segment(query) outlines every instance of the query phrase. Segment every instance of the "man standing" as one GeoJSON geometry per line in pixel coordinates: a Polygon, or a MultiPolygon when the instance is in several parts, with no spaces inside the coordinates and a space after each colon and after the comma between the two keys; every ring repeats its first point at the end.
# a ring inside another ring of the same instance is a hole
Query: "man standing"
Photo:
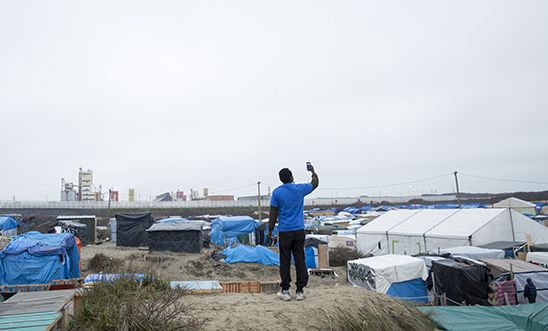
{"type": "Polygon", "coordinates": [[[529,303],[535,303],[536,301],[537,291],[536,287],[532,281],[531,277],[526,279],[526,284],[524,288],[524,297],[527,298],[529,303]]]}
{"type": "Polygon", "coordinates": [[[277,220],[278,222],[278,236],[280,263],[281,288],[277,295],[280,299],[287,301],[292,300],[289,291],[291,279],[290,273],[291,257],[293,256],[297,275],[296,288],[296,300],[304,300],[304,295],[303,288],[307,285],[308,277],[306,266],[304,248],[305,235],[304,226],[304,197],[309,194],[318,187],[319,183],[318,176],[311,165],[307,162],[307,168],[312,174],[312,179],[310,183],[302,184],[295,184],[292,173],[288,168],[284,168],[279,171],[279,177],[283,184],[275,189],[272,194],[270,210],[269,227],[267,236],[271,237],[277,220]]]}

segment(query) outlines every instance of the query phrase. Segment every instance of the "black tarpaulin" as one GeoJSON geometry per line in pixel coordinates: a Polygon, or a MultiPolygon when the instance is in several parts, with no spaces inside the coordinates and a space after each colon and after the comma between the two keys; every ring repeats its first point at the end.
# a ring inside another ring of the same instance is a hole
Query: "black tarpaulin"
{"type": "Polygon", "coordinates": [[[153,220],[151,212],[145,212],[141,213],[120,213],[115,215],[117,232],[117,246],[125,246],[129,247],[148,246],[148,233],[145,231],[153,224],[153,220]]]}
{"type": "Polygon", "coordinates": [[[203,221],[178,221],[176,222],[156,223],[147,230],[148,235],[149,251],[167,251],[189,253],[200,253],[203,245],[203,221]]]}
{"type": "Polygon", "coordinates": [[[435,286],[436,295],[442,295],[445,293],[448,299],[448,305],[453,305],[462,304],[463,300],[468,305],[489,305],[487,300],[489,279],[488,268],[483,265],[473,263],[467,260],[455,258],[453,259],[443,259],[432,262],[431,272],[433,275],[435,286]]]}

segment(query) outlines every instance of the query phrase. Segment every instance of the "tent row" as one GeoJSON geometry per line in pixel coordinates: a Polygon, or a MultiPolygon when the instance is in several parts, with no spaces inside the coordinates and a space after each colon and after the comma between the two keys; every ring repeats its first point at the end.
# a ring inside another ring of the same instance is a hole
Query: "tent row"
{"type": "Polygon", "coordinates": [[[384,214],[357,230],[356,235],[358,249],[365,254],[381,255],[386,254],[396,254],[413,255],[428,252],[436,253],[440,250],[447,248],[463,246],[478,246],[498,241],[505,241],[526,242],[529,236],[533,244],[548,243],[548,228],[541,225],[515,210],[498,208],[486,209],[451,209],[393,210],[384,214]]]}

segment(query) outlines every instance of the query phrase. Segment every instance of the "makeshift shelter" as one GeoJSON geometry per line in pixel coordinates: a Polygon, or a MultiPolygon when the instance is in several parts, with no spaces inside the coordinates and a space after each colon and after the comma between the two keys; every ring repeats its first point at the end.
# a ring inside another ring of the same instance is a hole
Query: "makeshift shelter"
{"type": "Polygon", "coordinates": [[[356,240],[354,236],[350,235],[331,235],[330,237],[329,235],[329,240],[328,245],[329,249],[333,249],[339,247],[352,249],[356,249],[356,240]]]}
{"type": "Polygon", "coordinates": [[[533,203],[519,199],[514,197],[509,198],[505,199],[494,204],[493,205],[494,208],[510,208],[521,213],[529,215],[536,215],[536,205],[533,203]]]}
{"type": "Polygon", "coordinates": [[[0,285],[7,285],[40,284],[47,284],[54,280],[60,280],[80,277],[80,256],[75,236],[69,233],[53,234],[44,234],[34,231],[14,237],[11,241],[0,253],[0,285]]]}
{"type": "Polygon", "coordinates": [[[57,226],[61,228],[61,233],[69,233],[73,234],[78,238],[79,238],[82,244],[85,245],[89,244],[87,234],[88,236],[87,226],[84,224],[74,221],[67,220],[65,221],[59,221],[57,222],[57,226]]]}
{"type": "Polygon", "coordinates": [[[115,214],[116,222],[116,233],[117,239],[116,244],[119,246],[135,247],[148,245],[148,233],[145,231],[153,224],[153,220],[151,212],[144,212],[142,213],[123,213],[115,214]]]}
{"type": "Polygon", "coordinates": [[[233,247],[228,247],[223,250],[222,253],[225,257],[224,261],[227,263],[237,263],[241,262],[248,263],[257,263],[265,265],[279,265],[279,255],[267,248],[263,246],[256,246],[238,245],[233,247]]]}
{"type": "MultiPolygon", "coordinates": [[[[87,232],[85,236],[85,240],[84,244],[92,244],[96,242],[97,238],[97,233],[96,229],[97,225],[96,215],[65,215],[63,216],[58,216],[56,221],[70,221],[86,225],[87,232]]],[[[78,238],[82,240],[80,236],[78,238]]]]}
{"type": "Polygon", "coordinates": [[[435,294],[439,296],[445,295],[448,300],[447,305],[459,305],[465,302],[469,305],[479,304],[482,305],[489,305],[487,300],[489,284],[489,274],[488,269],[484,264],[474,263],[467,259],[451,258],[453,259],[444,259],[432,261],[432,266],[430,272],[433,277],[433,289],[435,294]]]}
{"type": "Polygon", "coordinates": [[[17,235],[17,226],[21,224],[18,220],[13,217],[9,216],[0,216],[0,230],[2,235],[5,236],[11,237],[17,235]]]}
{"type": "Polygon", "coordinates": [[[548,242],[548,228],[543,226],[514,210],[506,209],[478,209],[444,209],[400,210],[390,211],[360,228],[356,233],[358,248],[364,254],[370,253],[376,255],[399,253],[412,255],[424,252],[437,252],[442,249],[460,246],[477,246],[497,241],[526,241],[526,236],[531,235],[532,240],[535,244],[548,242]]]}
{"type": "Polygon", "coordinates": [[[374,257],[347,261],[347,277],[350,284],[395,297],[424,303],[428,302],[426,285],[425,281],[428,275],[424,261],[414,257],[402,255],[386,255],[374,257]]]}
{"type": "Polygon", "coordinates": [[[159,222],[154,224],[147,230],[148,234],[149,251],[167,251],[187,253],[200,253],[203,245],[203,221],[178,221],[174,222],[159,222]]]}
{"type": "Polygon", "coordinates": [[[477,306],[453,307],[418,307],[419,310],[430,315],[439,330],[467,331],[545,331],[548,324],[548,304],[544,303],[531,304],[512,306],[495,306],[491,307],[477,306]]]}
{"type": "Polygon", "coordinates": [[[503,259],[505,256],[505,252],[500,249],[491,249],[481,248],[473,246],[462,246],[459,247],[448,248],[440,250],[441,254],[449,254],[453,256],[463,257],[477,260],[490,258],[493,259],[503,259]]]}
{"type": "Polygon", "coordinates": [[[250,236],[252,237],[255,231],[257,225],[254,219],[248,216],[221,216],[214,220],[211,225],[211,233],[210,235],[212,243],[219,246],[224,246],[227,244],[243,242],[244,243],[252,243],[250,236]]]}
{"type": "Polygon", "coordinates": [[[487,258],[479,260],[488,266],[491,276],[498,277],[502,274],[513,272],[519,272],[542,271],[547,271],[547,270],[535,264],[524,261],[517,259],[494,259],[487,258]]]}

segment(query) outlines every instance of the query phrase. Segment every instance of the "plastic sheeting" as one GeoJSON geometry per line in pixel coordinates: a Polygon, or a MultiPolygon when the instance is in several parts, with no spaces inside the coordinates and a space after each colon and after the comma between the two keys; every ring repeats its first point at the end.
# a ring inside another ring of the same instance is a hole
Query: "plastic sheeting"
{"type": "Polygon", "coordinates": [[[419,278],[426,281],[428,275],[425,263],[422,259],[409,256],[399,255],[386,255],[382,256],[347,261],[347,270],[348,280],[350,284],[366,288],[377,292],[386,294],[389,290],[392,284],[415,280],[419,278]]]}
{"type": "Polygon", "coordinates": [[[138,281],[141,282],[145,279],[146,275],[140,273],[136,274],[130,273],[126,273],[124,274],[89,274],[84,280],[84,284],[90,284],[98,282],[113,282],[118,279],[123,278],[134,278],[138,281]]]}
{"type": "Polygon", "coordinates": [[[19,223],[16,219],[10,216],[0,216],[0,229],[1,231],[5,231],[9,230],[16,229],[19,223]]]}
{"type": "Polygon", "coordinates": [[[147,230],[148,234],[149,251],[167,251],[189,253],[200,253],[203,245],[203,221],[182,221],[178,222],[170,222],[156,223],[147,230]]]}
{"type": "Polygon", "coordinates": [[[224,260],[227,263],[236,263],[240,262],[249,263],[257,263],[265,265],[278,266],[279,264],[279,258],[278,254],[267,248],[262,246],[255,246],[237,245],[239,246],[225,248],[222,252],[226,257],[224,260]]]}
{"type": "Polygon", "coordinates": [[[396,283],[391,284],[386,294],[392,297],[408,300],[420,303],[426,303],[429,301],[428,297],[428,293],[425,282],[422,278],[418,278],[412,280],[396,283]]]}
{"type": "Polygon", "coordinates": [[[14,237],[12,240],[0,253],[0,285],[47,284],[54,280],[60,280],[80,277],[80,257],[74,235],[69,233],[55,234],[44,234],[34,231],[14,237]]]}
{"type": "Polygon", "coordinates": [[[526,272],[514,273],[515,280],[516,284],[516,291],[518,299],[518,304],[524,304],[529,302],[523,295],[526,282],[527,278],[531,278],[537,289],[537,293],[536,302],[541,302],[548,303],[548,270],[545,271],[540,271],[526,272]]]}
{"type": "Polygon", "coordinates": [[[464,300],[468,304],[473,305],[477,304],[484,305],[490,305],[487,301],[489,278],[488,268],[484,265],[479,265],[463,259],[456,258],[454,259],[445,259],[432,262],[431,272],[434,276],[435,290],[436,294],[441,295],[446,294],[448,299],[448,305],[461,304],[464,300]]]}
{"type": "Polygon", "coordinates": [[[153,223],[151,212],[145,212],[143,213],[121,213],[115,215],[117,230],[116,229],[117,237],[117,246],[135,247],[148,245],[148,235],[146,231],[153,223]]]}
{"type": "Polygon", "coordinates": [[[502,259],[506,256],[504,250],[498,249],[490,249],[482,248],[471,246],[463,246],[459,247],[448,248],[441,250],[441,254],[449,253],[454,256],[464,257],[477,260],[486,258],[487,259],[502,259]]]}
{"type": "Polygon", "coordinates": [[[425,313],[429,313],[439,329],[443,330],[462,331],[536,331],[546,331],[548,324],[548,304],[544,303],[531,304],[514,306],[498,306],[488,307],[476,306],[454,307],[418,307],[418,309],[425,313]]]}
{"type": "Polygon", "coordinates": [[[171,218],[166,218],[156,221],[159,223],[179,222],[184,221],[189,221],[188,219],[179,217],[169,217],[171,218]]]}
{"type": "Polygon", "coordinates": [[[212,222],[211,229],[211,242],[216,245],[221,246],[225,245],[227,239],[235,238],[241,235],[246,234],[254,233],[257,226],[255,220],[248,216],[237,216],[229,217],[223,216],[216,219],[212,222]]]}

